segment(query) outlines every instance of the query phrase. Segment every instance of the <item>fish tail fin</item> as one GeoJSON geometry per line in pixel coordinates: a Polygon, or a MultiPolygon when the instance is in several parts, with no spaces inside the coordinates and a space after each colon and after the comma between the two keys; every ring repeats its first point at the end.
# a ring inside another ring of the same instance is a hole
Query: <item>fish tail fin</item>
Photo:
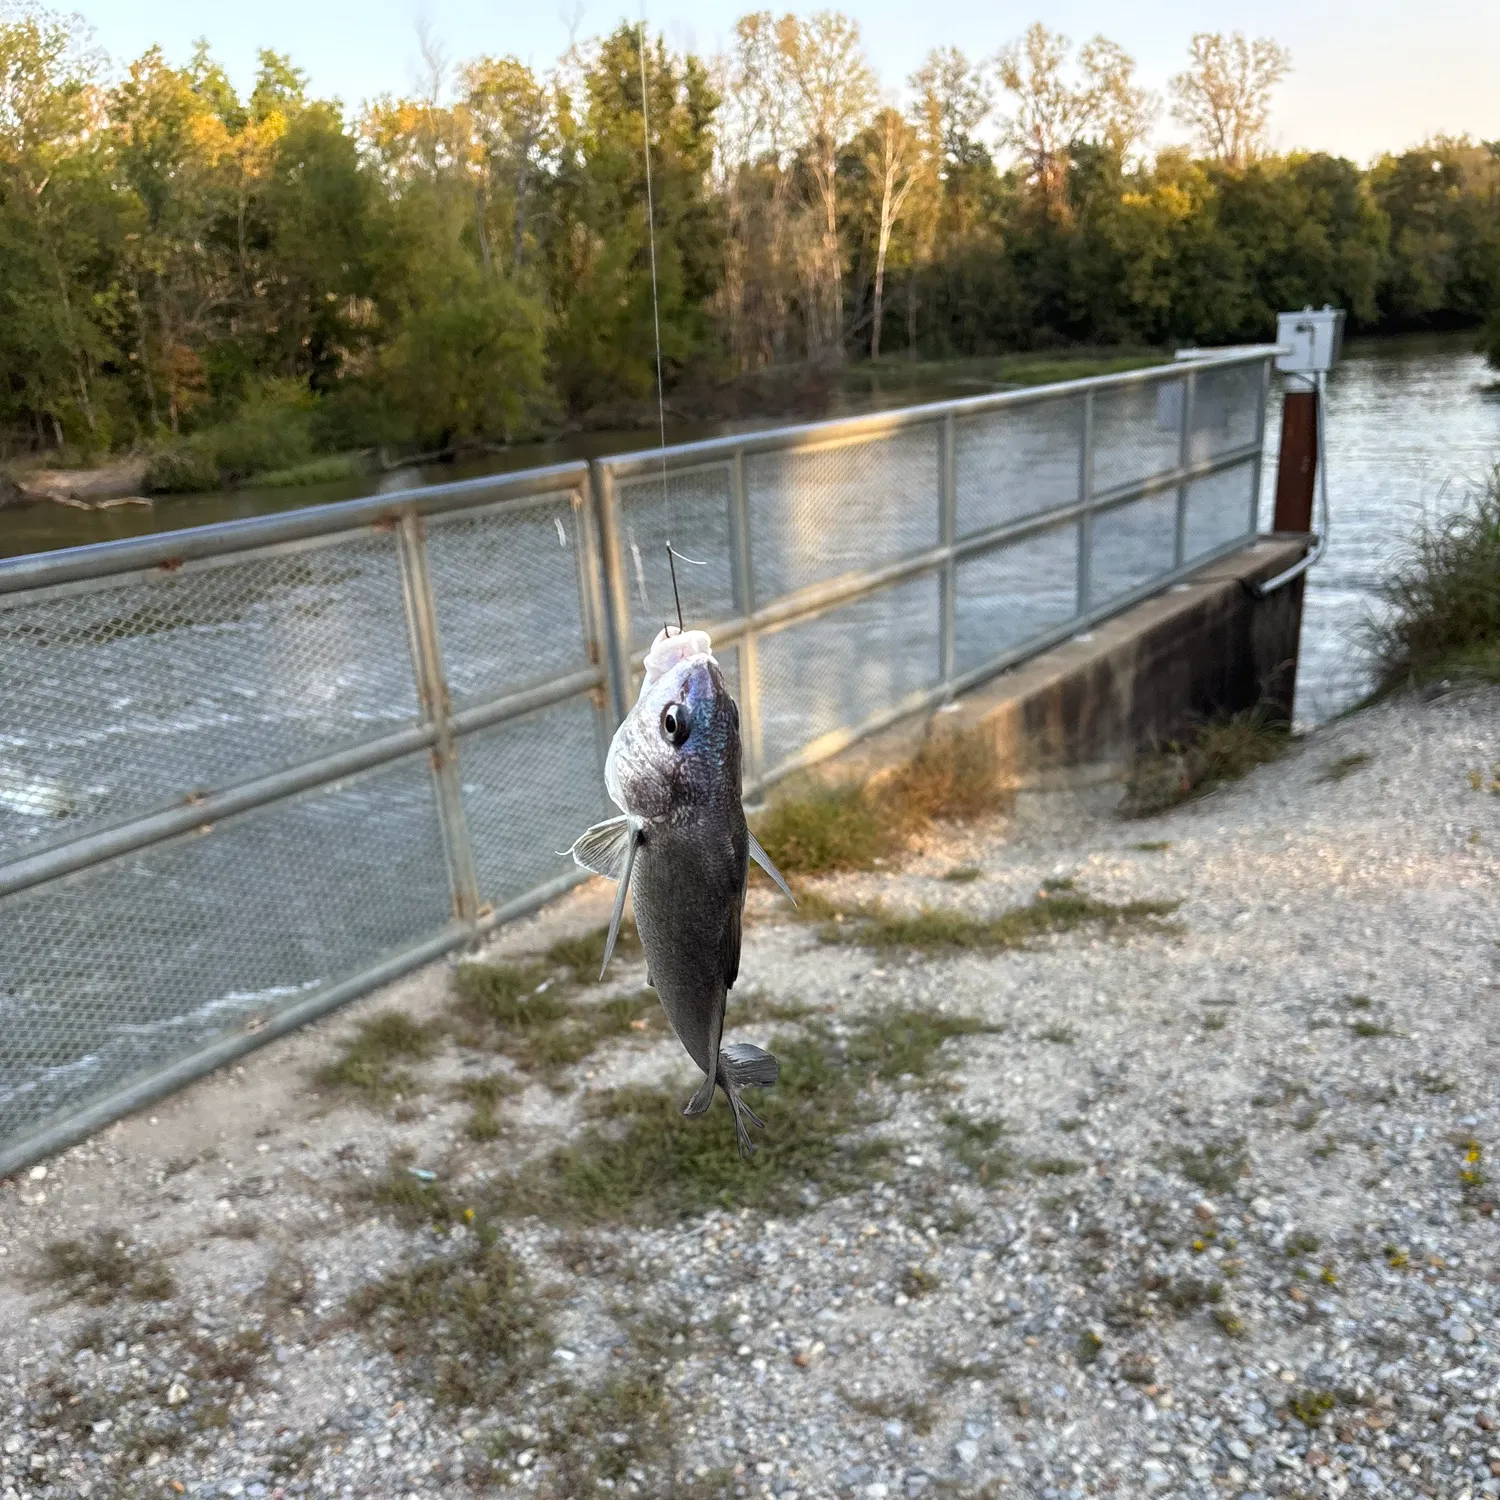
{"type": "Polygon", "coordinates": [[[740,1155],[747,1160],[754,1154],[755,1146],[749,1135],[747,1123],[764,1130],[765,1123],[741,1096],[741,1089],[752,1087],[761,1088],[773,1086],[779,1077],[779,1064],[772,1054],[751,1043],[732,1043],[719,1052],[717,1076],[732,1110],[740,1155]]]}
{"type": "Polygon", "coordinates": [[[753,1157],[756,1147],[749,1134],[747,1120],[763,1129],[764,1124],[740,1097],[738,1086],[725,1083],[724,1090],[731,1107],[739,1152],[742,1159],[748,1161],[753,1157]]]}
{"type": "Polygon", "coordinates": [[[740,1042],[724,1046],[719,1055],[720,1071],[727,1086],[764,1088],[773,1086],[779,1079],[779,1064],[774,1056],[765,1050],[751,1043],[740,1042]]]}

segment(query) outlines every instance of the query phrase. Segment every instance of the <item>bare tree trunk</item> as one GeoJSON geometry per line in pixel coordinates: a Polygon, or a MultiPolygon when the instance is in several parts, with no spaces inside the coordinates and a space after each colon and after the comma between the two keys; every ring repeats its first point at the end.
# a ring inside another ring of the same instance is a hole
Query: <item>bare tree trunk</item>
{"type": "Polygon", "coordinates": [[[482,188],[476,189],[475,198],[476,232],[480,250],[483,270],[487,280],[491,272],[491,254],[486,222],[486,194],[482,188]]]}
{"type": "Polygon", "coordinates": [[[886,259],[890,236],[890,221],[886,211],[889,201],[889,183],[887,186],[878,243],[874,288],[874,301],[871,343],[871,360],[879,359],[883,311],[883,294],[886,259]]]}
{"type": "Polygon", "coordinates": [[[832,298],[829,335],[835,362],[841,362],[843,357],[843,333],[842,270],[837,233],[836,160],[830,151],[826,164],[825,208],[826,212],[825,253],[830,265],[832,298]]]}

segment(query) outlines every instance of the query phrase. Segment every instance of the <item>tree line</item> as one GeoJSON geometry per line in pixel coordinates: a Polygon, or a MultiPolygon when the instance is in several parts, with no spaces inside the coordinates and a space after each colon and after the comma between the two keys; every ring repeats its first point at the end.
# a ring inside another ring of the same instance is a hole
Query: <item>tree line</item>
{"type": "Polygon", "coordinates": [[[859,358],[935,359],[1067,346],[1265,339],[1279,309],[1327,301],[1347,308],[1355,331],[1500,324],[1500,144],[1441,138],[1364,168],[1331,154],[1268,151],[1268,105],[1291,60],[1274,41],[1195,35],[1164,102],[1140,86],[1131,56],[1102,36],[1077,47],[1039,23],[987,60],[936,47],[908,79],[899,105],[869,67],[856,23],[841,13],[743,16],[726,56],[697,58],[625,24],[538,73],[510,56],[452,63],[425,37],[421,86],[349,109],[313,95],[290,58],[266,50],[248,94],[238,92],[204,43],[180,66],[155,49],[112,71],[77,20],[25,8],[0,13],[0,435],[8,451],[160,450],[185,486],[375,442],[417,448],[522,438],[570,422],[615,418],[656,390],[651,231],[667,392],[698,392],[784,366],[859,358]],[[1191,135],[1191,147],[1148,148],[1164,108],[1191,135]]]}

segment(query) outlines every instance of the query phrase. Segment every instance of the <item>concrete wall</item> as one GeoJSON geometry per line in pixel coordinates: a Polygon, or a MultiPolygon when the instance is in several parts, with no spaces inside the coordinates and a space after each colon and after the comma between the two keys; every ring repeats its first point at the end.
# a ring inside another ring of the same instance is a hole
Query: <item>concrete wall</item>
{"type": "Polygon", "coordinates": [[[1267,703],[1278,716],[1291,721],[1305,579],[1301,577],[1261,600],[1246,585],[1273,577],[1304,555],[1310,539],[1301,535],[1265,538],[1096,628],[1014,668],[930,716],[905,723],[858,745],[816,770],[821,779],[865,779],[910,757],[926,738],[971,733],[993,742],[999,781],[1018,788],[1079,779],[1079,773],[1113,774],[1143,747],[1179,736],[1197,721],[1267,703]]]}

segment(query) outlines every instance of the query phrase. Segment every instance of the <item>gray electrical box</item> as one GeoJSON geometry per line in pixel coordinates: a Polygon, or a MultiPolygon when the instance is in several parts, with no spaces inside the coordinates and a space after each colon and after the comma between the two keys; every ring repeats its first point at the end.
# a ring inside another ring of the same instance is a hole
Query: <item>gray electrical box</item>
{"type": "Polygon", "coordinates": [[[1277,356],[1276,368],[1283,373],[1312,374],[1328,372],[1340,358],[1345,315],[1344,310],[1325,305],[1321,310],[1306,308],[1300,312],[1278,314],[1277,344],[1290,351],[1277,356]]]}

